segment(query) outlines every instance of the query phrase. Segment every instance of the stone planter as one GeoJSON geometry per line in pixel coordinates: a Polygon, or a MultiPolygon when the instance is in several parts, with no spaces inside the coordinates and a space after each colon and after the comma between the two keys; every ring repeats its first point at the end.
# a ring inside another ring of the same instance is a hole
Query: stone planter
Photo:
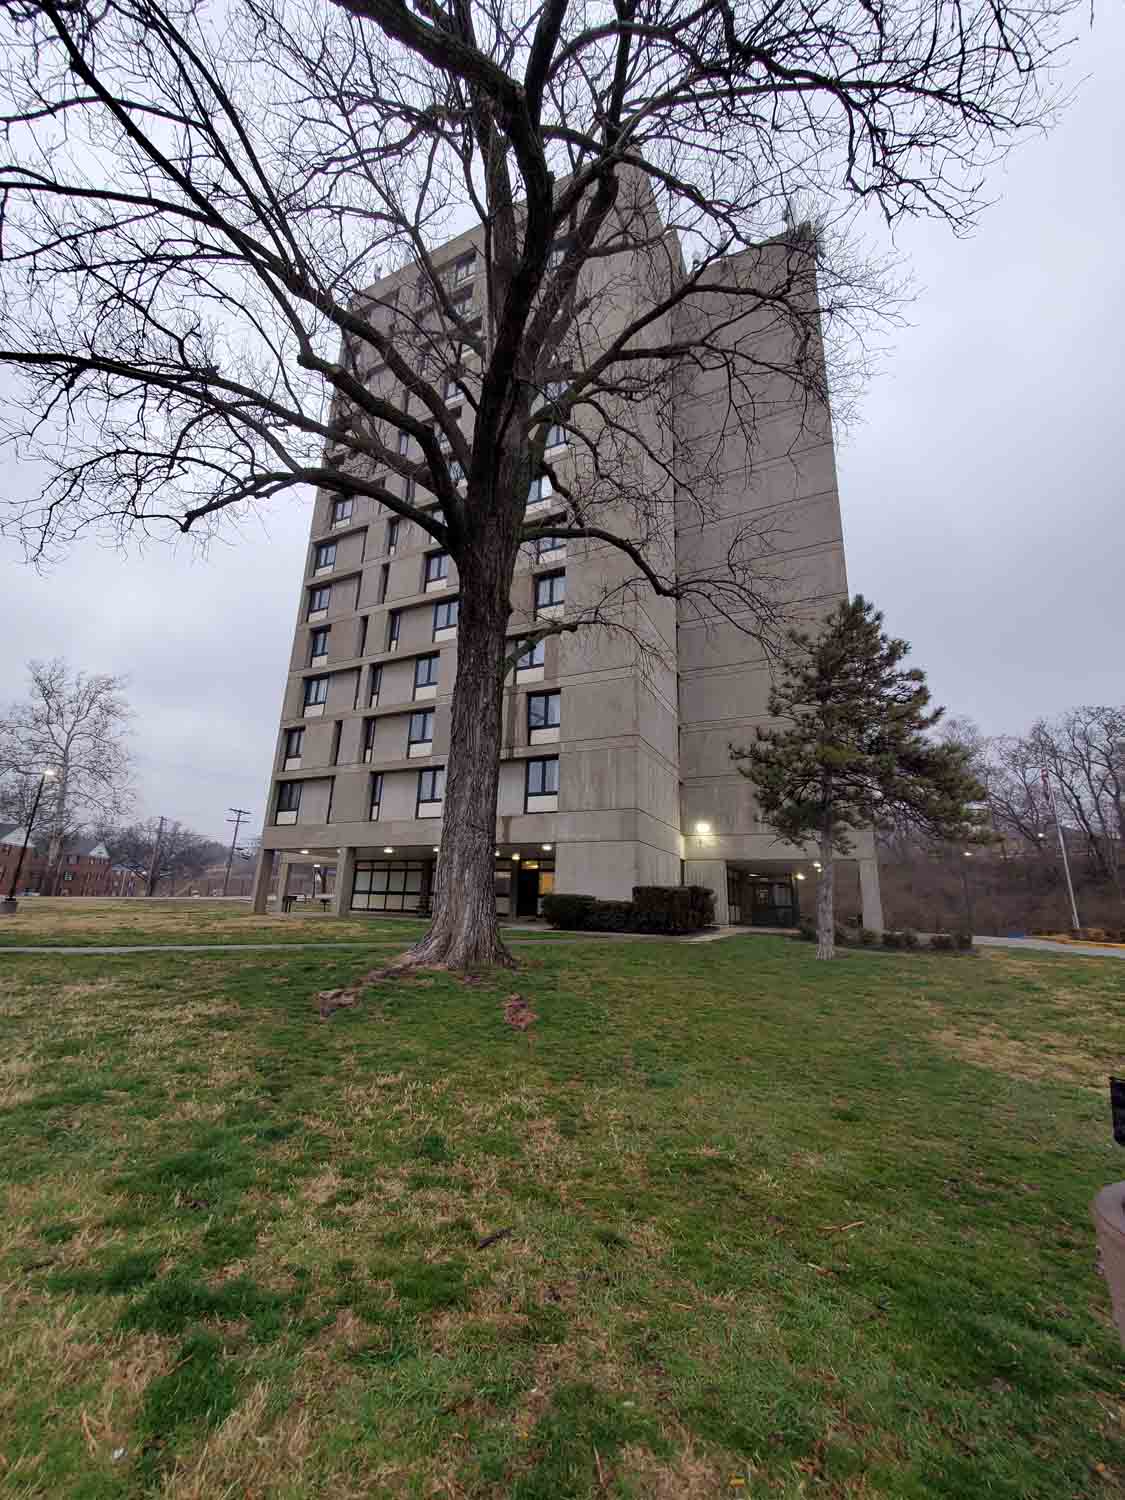
{"type": "Polygon", "coordinates": [[[1107,1282],[1111,1298],[1113,1318],[1125,1346],[1125,1182],[1118,1182],[1102,1188],[1093,1201],[1092,1210],[1099,1252],[1100,1268],[1107,1282]]]}

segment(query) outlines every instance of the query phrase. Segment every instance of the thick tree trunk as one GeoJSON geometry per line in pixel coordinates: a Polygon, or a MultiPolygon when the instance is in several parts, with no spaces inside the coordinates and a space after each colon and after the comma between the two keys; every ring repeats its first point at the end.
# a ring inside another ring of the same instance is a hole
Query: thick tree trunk
{"type": "Polygon", "coordinates": [[[817,949],[816,956],[818,960],[832,960],[835,955],[834,930],[834,852],[830,817],[821,828],[819,840],[821,870],[817,888],[817,949]]]}
{"type": "Polygon", "coordinates": [[[459,557],[460,589],[457,674],[453,693],[449,756],[447,760],[441,845],[433,898],[433,921],[428,933],[407,953],[403,966],[422,965],[471,970],[513,962],[499,935],[494,894],[496,811],[501,745],[506,636],[516,544],[468,552],[459,557]]]}

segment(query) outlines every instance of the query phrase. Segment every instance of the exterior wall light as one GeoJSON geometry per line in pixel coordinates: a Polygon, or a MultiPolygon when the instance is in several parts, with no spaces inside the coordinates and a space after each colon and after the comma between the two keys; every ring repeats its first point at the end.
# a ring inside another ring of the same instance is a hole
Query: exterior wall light
{"type": "Polygon", "coordinates": [[[806,877],[803,873],[797,872],[795,878],[800,881],[805,881],[806,877]]]}
{"type": "Polygon", "coordinates": [[[704,836],[709,835],[712,831],[712,826],[710,822],[706,821],[700,821],[695,824],[695,833],[700,836],[704,836]]]}
{"type": "Polygon", "coordinates": [[[541,845],[542,851],[550,851],[553,846],[549,843],[545,843],[541,845]]]}
{"type": "Polygon", "coordinates": [[[519,861],[522,856],[518,853],[514,853],[510,856],[513,861],[519,861]]]}
{"type": "Polygon", "coordinates": [[[392,854],[394,850],[393,846],[384,846],[383,851],[384,854],[392,854]]]}

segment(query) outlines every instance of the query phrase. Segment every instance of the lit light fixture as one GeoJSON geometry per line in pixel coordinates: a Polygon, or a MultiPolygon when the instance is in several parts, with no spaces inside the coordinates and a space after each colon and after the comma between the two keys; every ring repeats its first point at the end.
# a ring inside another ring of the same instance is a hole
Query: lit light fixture
{"type": "Polygon", "coordinates": [[[44,779],[55,779],[58,775],[58,771],[53,767],[47,767],[43,769],[41,774],[44,779]]]}
{"type": "Polygon", "coordinates": [[[495,853],[495,857],[500,857],[500,850],[496,848],[495,853]]]}
{"type": "Polygon", "coordinates": [[[511,854],[511,858],[514,862],[520,860],[521,856],[518,852],[511,854]]]}
{"type": "Polygon", "coordinates": [[[695,825],[695,833],[700,836],[704,836],[709,835],[712,831],[712,824],[708,821],[698,821],[695,825]]]}
{"type": "Polygon", "coordinates": [[[972,851],[965,850],[964,853],[964,858],[969,858],[973,857],[972,851]]]}
{"type": "Polygon", "coordinates": [[[309,854],[310,851],[307,849],[301,849],[299,852],[300,854],[305,855],[309,854]]]}
{"type": "Polygon", "coordinates": [[[545,843],[540,846],[543,851],[550,851],[553,846],[549,843],[545,843]]]}
{"type": "Polygon", "coordinates": [[[800,881],[805,881],[806,877],[803,873],[797,872],[795,878],[800,881]]]}
{"type": "Polygon", "coordinates": [[[394,850],[393,846],[384,846],[383,851],[386,854],[393,854],[394,850]]]}
{"type": "Polygon", "coordinates": [[[432,846],[434,853],[440,853],[440,846],[432,846]]]}

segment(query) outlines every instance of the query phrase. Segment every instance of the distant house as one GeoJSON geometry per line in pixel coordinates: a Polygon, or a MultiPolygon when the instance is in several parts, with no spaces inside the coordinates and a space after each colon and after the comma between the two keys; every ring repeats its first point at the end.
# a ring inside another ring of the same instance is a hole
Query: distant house
{"type": "MultiPolygon", "coordinates": [[[[104,843],[92,838],[77,838],[68,845],[58,872],[57,894],[65,896],[99,896],[111,894],[113,890],[111,857],[104,843]]],[[[19,860],[26,830],[20,825],[0,823],[0,890],[7,894],[19,860]]],[[[19,892],[42,892],[47,875],[47,861],[44,854],[29,844],[20,874],[19,892]]]]}

